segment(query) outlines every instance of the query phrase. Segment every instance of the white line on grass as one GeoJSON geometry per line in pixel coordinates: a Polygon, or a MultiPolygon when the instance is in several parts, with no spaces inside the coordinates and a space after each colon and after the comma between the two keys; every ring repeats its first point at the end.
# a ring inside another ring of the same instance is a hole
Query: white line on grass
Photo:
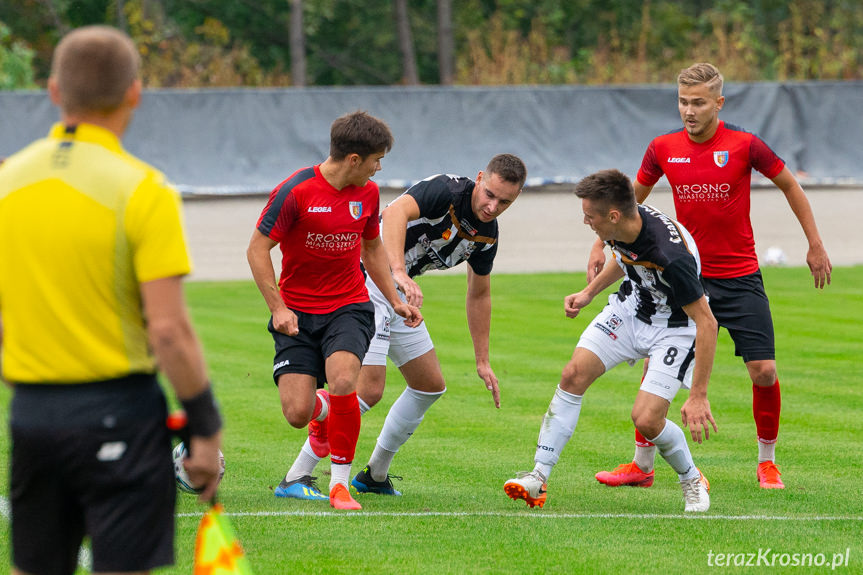
{"type": "MultiPolygon", "coordinates": [[[[479,512],[437,512],[433,511],[421,512],[362,512],[347,513],[343,511],[299,511],[290,511],[224,512],[225,515],[235,517],[400,517],[495,517],[553,519],[674,519],[701,520],[760,521],[788,521],[817,522],[838,521],[859,522],[863,521],[863,516],[779,516],[757,515],[663,514],[629,514],[583,513],[479,512]]],[[[176,517],[201,517],[199,513],[179,513],[176,517]]]]}
{"type": "Polygon", "coordinates": [[[9,500],[4,496],[0,495],[0,513],[6,521],[11,521],[11,508],[9,500]]]}

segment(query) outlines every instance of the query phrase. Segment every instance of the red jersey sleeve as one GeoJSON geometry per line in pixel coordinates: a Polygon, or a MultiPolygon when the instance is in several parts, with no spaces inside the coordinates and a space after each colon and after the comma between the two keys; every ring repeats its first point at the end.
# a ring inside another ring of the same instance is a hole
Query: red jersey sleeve
{"type": "Polygon", "coordinates": [[[764,142],[758,136],[753,134],[750,143],[750,160],[753,167],[769,179],[773,179],[781,172],[785,165],[784,161],[764,142]]]}
{"type": "Polygon", "coordinates": [[[636,177],[639,183],[646,186],[651,187],[663,176],[664,172],[657,158],[656,141],[654,138],[649,145],[646,151],[640,168],[636,177]]]}
{"type": "Polygon", "coordinates": [[[379,236],[380,232],[379,223],[380,218],[379,213],[379,208],[380,198],[379,192],[373,195],[373,203],[372,210],[363,230],[362,237],[367,240],[372,240],[379,236]]]}
{"type": "Polygon", "coordinates": [[[299,215],[299,207],[297,203],[297,197],[294,193],[293,188],[298,182],[296,176],[301,175],[307,178],[309,170],[314,176],[314,172],[309,169],[298,173],[281,183],[270,193],[270,197],[258,220],[257,227],[260,232],[275,242],[280,243],[299,215]]]}

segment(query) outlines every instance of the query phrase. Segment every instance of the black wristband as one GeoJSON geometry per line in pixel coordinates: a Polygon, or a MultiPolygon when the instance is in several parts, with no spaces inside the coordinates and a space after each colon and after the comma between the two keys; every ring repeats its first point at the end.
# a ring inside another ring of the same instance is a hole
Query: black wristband
{"type": "Polygon", "coordinates": [[[207,437],[211,436],[218,432],[222,426],[222,420],[218,409],[210,385],[205,390],[193,398],[180,401],[187,416],[187,426],[189,435],[207,437]]]}

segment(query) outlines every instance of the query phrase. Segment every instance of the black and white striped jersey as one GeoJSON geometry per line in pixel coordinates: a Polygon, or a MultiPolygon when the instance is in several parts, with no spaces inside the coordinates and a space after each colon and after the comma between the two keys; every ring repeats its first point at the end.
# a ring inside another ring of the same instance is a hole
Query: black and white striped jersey
{"type": "Polygon", "coordinates": [[[624,280],[617,292],[617,299],[640,320],[648,324],[671,327],[682,327],[694,324],[681,307],[698,300],[705,292],[700,281],[701,265],[696,245],[690,233],[680,224],[655,208],[647,205],[638,205],[643,224],[636,241],[630,244],[617,241],[608,241],[617,262],[625,272],[624,280]]]}
{"type": "Polygon", "coordinates": [[[408,222],[405,241],[405,262],[408,275],[413,278],[431,269],[449,269],[466,260],[477,275],[487,275],[491,272],[498,242],[498,225],[496,220],[486,223],[479,220],[472,211],[471,198],[475,183],[469,178],[445,174],[438,174],[419,182],[404,192],[414,198],[420,208],[420,218],[408,222]]]}

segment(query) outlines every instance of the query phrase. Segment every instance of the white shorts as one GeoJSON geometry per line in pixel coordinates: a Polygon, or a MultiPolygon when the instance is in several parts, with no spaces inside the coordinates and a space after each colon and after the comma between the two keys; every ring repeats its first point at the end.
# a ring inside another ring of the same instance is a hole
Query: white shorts
{"type": "Polygon", "coordinates": [[[650,358],[648,371],[643,380],[640,389],[671,402],[681,386],[690,389],[694,364],[695,326],[671,328],[646,324],[611,302],[594,319],[581,335],[577,345],[595,353],[603,363],[607,371],[624,361],[633,366],[639,359],[650,358]]]}
{"type": "MultiPolygon", "coordinates": [[[[386,359],[388,355],[397,368],[412,360],[432,350],[434,346],[424,321],[416,328],[412,328],[405,325],[404,318],[398,315],[369,276],[366,277],[366,287],[375,309],[375,331],[362,365],[386,365],[386,359]]],[[[399,291],[400,298],[404,301],[406,297],[399,291]]]]}

